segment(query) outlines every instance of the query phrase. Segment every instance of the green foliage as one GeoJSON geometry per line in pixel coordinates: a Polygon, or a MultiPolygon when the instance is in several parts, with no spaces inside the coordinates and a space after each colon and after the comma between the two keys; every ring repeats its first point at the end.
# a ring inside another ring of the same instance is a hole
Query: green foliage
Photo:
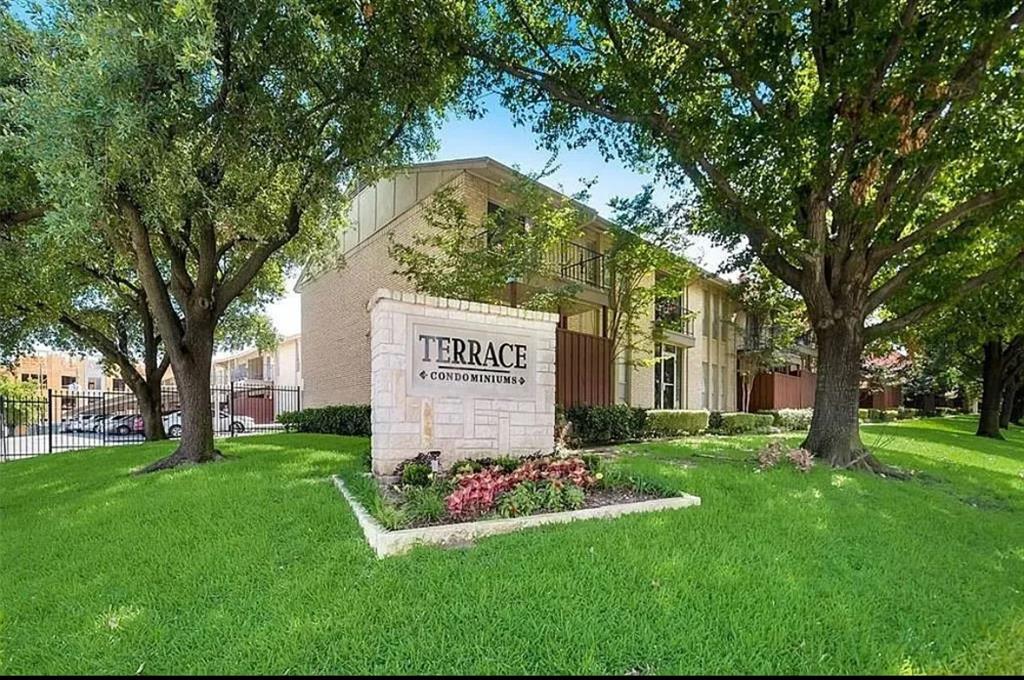
{"type": "Polygon", "coordinates": [[[809,331],[805,310],[795,291],[770,272],[759,262],[755,262],[742,272],[738,281],[731,289],[731,295],[744,310],[745,327],[738,329],[742,337],[743,354],[739,369],[744,381],[744,408],[748,408],[750,392],[756,376],[784,364],[800,336],[809,331]]]}
{"type": "Polygon", "coordinates": [[[688,242],[687,210],[679,203],[666,208],[660,207],[653,201],[653,189],[649,184],[636,196],[629,198],[615,197],[610,204],[614,212],[614,223],[610,228],[611,245],[605,253],[605,265],[610,273],[608,296],[608,337],[612,339],[613,358],[625,357],[629,365],[642,365],[650,362],[648,349],[651,341],[659,339],[666,330],[680,331],[687,320],[685,309],[674,327],[662,322],[650,323],[650,309],[659,300],[679,300],[681,292],[696,275],[696,269],[680,256],[688,242]]]}
{"type": "Polygon", "coordinates": [[[288,429],[300,432],[361,436],[371,436],[371,417],[370,406],[360,405],[340,405],[305,409],[281,414],[276,419],[288,429]]]}
{"type": "Polygon", "coordinates": [[[518,517],[533,514],[545,506],[548,495],[542,490],[542,486],[532,482],[523,482],[514,487],[511,491],[504,493],[498,500],[496,508],[499,515],[503,517],[518,517]]]}
{"type": "Polygon", "coordinates": [[[716,432],[721,430],[723,426],[723,413],[719,411],[711,411],[709,414],[708,429],[709,431],[716,432]]]}
{"type": "Polygon", "coordinates": [[[647,415],[647,429],[654,436],[669,436],[685,434],[698,434],[708,428],[709,412],[705,410],[648,410],[647,415]]]}
{"type": "Polygon", "coordinates": [[[774,418],[769,414],[747,413],[721,413],[721,424],[719,430],[724,434],[731,435],[767,432],[773,426],[774,418]]]}
{"type": "Polygon", "coordinates": [[[406,519],[410,523],[436,522],[444,518],[447,512],[445,504],[445,492],[444,487],[420,485],[407,489],[404,494],[402,510],[406,519]]]}
{"type": "MultiPolygon", "coordinates": [[[[203,389],[215,343],[237,335],[239,328],[220,329],[232,308],[258,311],[281,292],[285,274],[304,264],[313,270],[333,262],[349,189],[429,151],[438,116],[459,96],[466,61],[451,50],[454,27],[424,2],[380,0],[368,5],[270,1],[153,3],[147,0],[65,0],[49,5],[37,19],[28,82],[12,103],[21,149],[28,150],[47,216],[34,224],[23,242],[46,254],[74,248],[102,255],[90,261],[128,265],[134,275],[128,281],[142,288],[180,389],[203,389]],[[417,45],[396,54],[396,45],[417,45]]],[[[198,458],[213,451],[212,434],[184,432],[183,455],[198,458]]],[[[197,408],[195,400],[183,400],[183,409],[197,408]]]]}
{"type": "Polygon", "coordinates": [[[212,674],[322,674],[341,667],[360,674],[625,674],[642,663],[650,674],[697,674],[716,668],[745,674],[810,675],[927,673],[942,674],[1015,674],[1022,666],[1019,593],[1024,591],[1024,574],[1009,547],[1020,543],[1024,429],[1012,428],[1003,442],[972,436],[977,418],[955,417],[865,427],[865,438],[886,462],[922,471],[916,479],[902,483],[820,465],[805,475],[784,468],[772,474],[750,474],[751,465],[692,457],[697,452],[748,460],[770,437],[703,437],[629,445],[610,468],[703,497],[700,508],[573,523],[486,539],[463,551],[421,547],[400,558],[377,559],[342,498],[321,480],[340,472],[350,489],[366,476],[360,460],[369,440],[289,433],[218,441],[230,463],[133,479],[126,472],[173,450],[170,443],[115,447],[2,463],[0,490],[4,505],[0,590],[6,621],[35,621],[34,625],[5,627],[3,669],[8,674],[133,674],[145,658],[145,672],[212,674]],[[424,620],[446,633],[444,646],[422,636],[424,620]],[[750,634],[724,643],[720,632],[738,626],[750,634]],[[512,634],[530,653],[503,653],[512,634]],[[587,645],[572,645],[556,630],[587,637],[587,645]],[[776,639],[805,641],[784,650],[764,643],[776,639]],[[252,644],[244,651],[224,632],[226,627],[252,644]],[[906,635],[908,627],[931,632],[927,641],[906,635]],[[304,636],[292,633],[299,622],[317,622],[304,636]],[[100,586],[80,588],[81,574],[91,574],[100,586]],[[212,603],[208,574],[216,574],[216,607],[212,603]],[[197,576],[154,580],[154,572],[197,576]],[[761,568],[737,569],[739,556],[761,568]],[[881,429],[887,433],[883,446],[872,439],[881,429]],[[496,588],[496,577],[516,589],[496,588]],[[202,522],[166,521],[201,516],[202,522]],[[894,574],[909,575],[893,588],[894,574]]]}
{"type": "Polygon", "coordinates": [[[422,463],[412,463],[403,466],[400,477],[403,485],[420,486],[428,486],[431,482],[431,477],[433,472],[429,464],[422,463]]]}
{"type": "MultiPolygon", "coordinates": [[[[537,174],[529,176],[518,174],[499,189],[506,201],[499,210],[482,214],[471,214],[460,184],[443,187],[431,196],[423,213],[427,226],[413,235],[410,243],[399,242],[391,235],[389,251],[399,273],[407,278],[417,290],[431,295],[497,304],[506,302],[507,284],[511,281],[528,282],[539,275],[558,281],[560,274],[555,256],[561,243],[579,239],[584,226],[594,218],[571,200],[565,200],[537,183],[553,170],[549,167],[537,174]]],[[[580,288],[573,283],[559,289],[523,287],[520,305],[532,309],[555,310],[561,300],[572,297],[580,288]]]]}
{"type": "Polygon", "coordinates": [[[808,408],[804,409],[785,409],[760,411],[759,413],[766,414],[772,416],[772,426],[785,430],[805,430],[809,428],[813,414],[813,409],[808,408]]]}
{"type": "Polygon", "coordinates": [[[45,394],[41,396],[39,384],[32,382],[22,382],[6,375],[0,374],[0,400],[4,400],[3,409],[0,413],[0,436],[7,436],[2,428],[14,428],[25,427],[37,423],[43,418],[46,411],[45,394]]]}
{"type": "Polygon", "coordinates": [[[575,406],[566,410],[566,417],[573,425],[573,436],[583,444],[603,444],[626,441],[642,438],[647,434],[646,410],[625,405],[614,405],[610,406],[575,406]]]}

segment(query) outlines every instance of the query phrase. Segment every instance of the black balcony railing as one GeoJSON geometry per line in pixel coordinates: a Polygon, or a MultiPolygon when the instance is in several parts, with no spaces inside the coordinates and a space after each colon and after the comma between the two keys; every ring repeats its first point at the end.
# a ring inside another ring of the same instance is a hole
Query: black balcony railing
{"type": "Polygon", "coordinates": [[[549,252],[546,258],[548,266],[552,267],[556,275],[562,278],[600,288],[608,288],[608,272],[606,267],[604,255],[592,249],[577,243],[565,241],[559,244],[549,252]]]}
{"type": "Polygon", "coordinates": [[[682,333],[693,337],[694,333],[692,313],[682,305],[678,298],[666,298],[655,301],[655,323],[664,330],[682,333]]]}

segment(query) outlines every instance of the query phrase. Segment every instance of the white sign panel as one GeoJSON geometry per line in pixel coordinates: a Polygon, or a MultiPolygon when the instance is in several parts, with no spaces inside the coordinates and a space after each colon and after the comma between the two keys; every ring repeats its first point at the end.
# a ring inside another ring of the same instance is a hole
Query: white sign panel
{"type": "Polygon", "coordinates": [[[408,394],[419,396],[447,395],[465,397],[482,397],[516,399],[533,399],[536,391],[535,341],[533,335],[509,333],[504,328],[498,333],[489,325],[466,322],[450,322],[440,326],[435,319],[411,316],[407,319],[408,339],[408,394]]]}

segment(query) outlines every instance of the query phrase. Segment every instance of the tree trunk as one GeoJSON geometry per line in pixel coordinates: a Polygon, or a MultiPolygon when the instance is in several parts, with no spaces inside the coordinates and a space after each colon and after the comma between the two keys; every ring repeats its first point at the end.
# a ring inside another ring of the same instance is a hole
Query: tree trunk
{"type": "Polygon", "coordinates": [[[151,472],[188,464],[198,464],[220,459],[221,455],[214,447],[213,411],[211,405],[211,380],[210,375],[213,345],[213,326],[211,322],[205,329],[191,328],[183,348],[177,348],[171,354],[171,363],[177,387],[180,409],[181,435],[177,449],[172,454],[149,465],[143,472],[151,472]]]}
{"type": "Polygon", "coordinates": [[[1023,382],[1018,390],[1014,404],[1011,410],[1011,422],[1019,426],[1024,425],[1024,398],[1024,384],[1023,382]]]}
{"type": "Polygon", "coordinates": [[[802,445],[817,457],[837,467],[872,467],[865,464],[868,455],[860,439],[858,415],[861,355],[864,345],[863,332],[839,321],[825,329],[817,329],[818,365],[814,409],[809,433],[802,445]]]}
{"type": "Polygon", "coordinates": [[[999,429],[999,421],[1000,403],[1002,396],[1003,348],[1001,339],[987,341],[984,345],[984,358],[982,375],[983,379],[983,388],[978,429],[976,435],[990,438],[1003,439],[999,429]]]}
{"type": "Polygon", "coordinates": [[[922,396],[922,415],[927,416],[932,416],[936,414],[936,395],[932,392],[928,392],[922,396]]]}
{"type": "Polygon", "coordinates": [[[999,416],[999,428],[1004,429],[1009,428],[1013,409],[1017,399],[1017,396],[1021,388],[1021,383],[1019,379],[1015,378],[1011,378],[1005,384],[1002,396],[1002,401],[999,416]]]}
{"type": "Polygon", "coordinates": [[[143,421],[144,436],[146,441],[154,441],[163,440],[167,438],[162,418],[162,397],[160,383],[155,385],[149,384],[144,385],[137,394],[141,417],[143,421]]]}

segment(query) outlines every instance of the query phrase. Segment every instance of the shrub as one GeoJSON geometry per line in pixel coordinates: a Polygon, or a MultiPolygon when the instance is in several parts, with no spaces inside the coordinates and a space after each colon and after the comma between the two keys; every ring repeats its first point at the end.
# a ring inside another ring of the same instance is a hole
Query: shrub
{"type": "Polygon", "coordinates": [[[523,482],[501,497],[497,506],[498,513],[504,517],[514,517],[532,514],[545,506],[546,494],[539,489],[538,485],[528,482],[523,482]]]}
{"type": "Polygon", "coordinates": [[[956,415],[957,413],[957,409],[949,407],[940,406],[936,408],[937,414],[942,417],[956,415]]]}
{"type": "Polygon", "coordinates": [[[582,488],[574,485],[565,485],[562,490],[563,502],[563,508],[571,510],[579,509],[583,506],[585,499],[585,494],[582,488]]]}
{"type": "Polygon", "coordinates": [[[772,416],[774,426],[784,430],[801,430],[809,428],[813,414],[813,409],[807,408],[805,409],[784,409],[760,411],[759,413],[772,416]]]}
{"type": "Polygon", "coordinates": [[[476,473],[484,469],[484,465],[479,460],[473,459],[462,459],[453,463],[449,468],[451,475],[462,475],[476,473]]]}
{"type": "Polygon", "coordinates": [[[773,423],[773,419],[772,415],[751,413],[724,413],[720,415],[722,423],[719,429],[722,433],[730,435],[763,432],[767,432],[773,423]]]}
{"type": "Polygon", "coordinates": [[[858,417],[860,421],[877,423],[882,422],[891,422],[899,419],[899,411],[894,409],[888,410],[876,409],[873,408],[869,409],[858,409],[858,417]]]}
{"type": "Polygon", "coordinates": [[[371,436],[371,413],[369,405],[340,405],[305,409],[280,414],[276,419],[290,431],[357,436],[371,436]]]}
{"type": "Polygon", "coordinates": [[[723,424],[722,419],[723,413],[719,411],[712,411],[709,413],[708,430],[713,432],[721,430],[723,424]]]}
{"type": "Polygon", "coordinates": [[[410,488],[406,491],[403,512],[410,522],[434,522],[443,518],[446,510],[443,488],[432,486],[410,488]]]}
{"type": "Polygon", "coordinates": [[[897,417],[902,420],[905,419],[911,419],[919,417],[920,413],[919,409],[907,407],[900,407],[897,412],[897,417]]]}
{"type": "Polygon", "coordinates": [[[646,431],[646,410],[622,405],[612,406],[577,406],[569,408],[566,412],[566,417],[573,425],[573,435],[581,444],[605,444],[642,438],[646,431]]]}
{"type": "Polygon", "coordinates": [[[429,464],[418,462],[413,462],[403,466],[400,475],[402,484],[412,486],[424,487],[430,484],[433,471],[429,464]]]}
{"type": "Polygon", "coordinates": [[[709,412],[705,410],[652,410],[647,412],[646,426],[649,433],[655,436],[670,436],[684,434],[697,434],[708,428],[709,412]]]}
{"type": "Polygon", "coordinates": [[[556,482],[561,486],[572,485],[587,489],[597,483],[598,477],[591,473],[581,458],[560,459],[531,459],[524,462],[512,472],[508,473],[498,466],[488,467],[478,472],[458,476],[455,481],[456,489],[444,500],[451,516],[462,518],[477,516],[493,509],[505,493],[513,490],[525,483],[532,483],[535,487],[539,484],[556,482]]]}

